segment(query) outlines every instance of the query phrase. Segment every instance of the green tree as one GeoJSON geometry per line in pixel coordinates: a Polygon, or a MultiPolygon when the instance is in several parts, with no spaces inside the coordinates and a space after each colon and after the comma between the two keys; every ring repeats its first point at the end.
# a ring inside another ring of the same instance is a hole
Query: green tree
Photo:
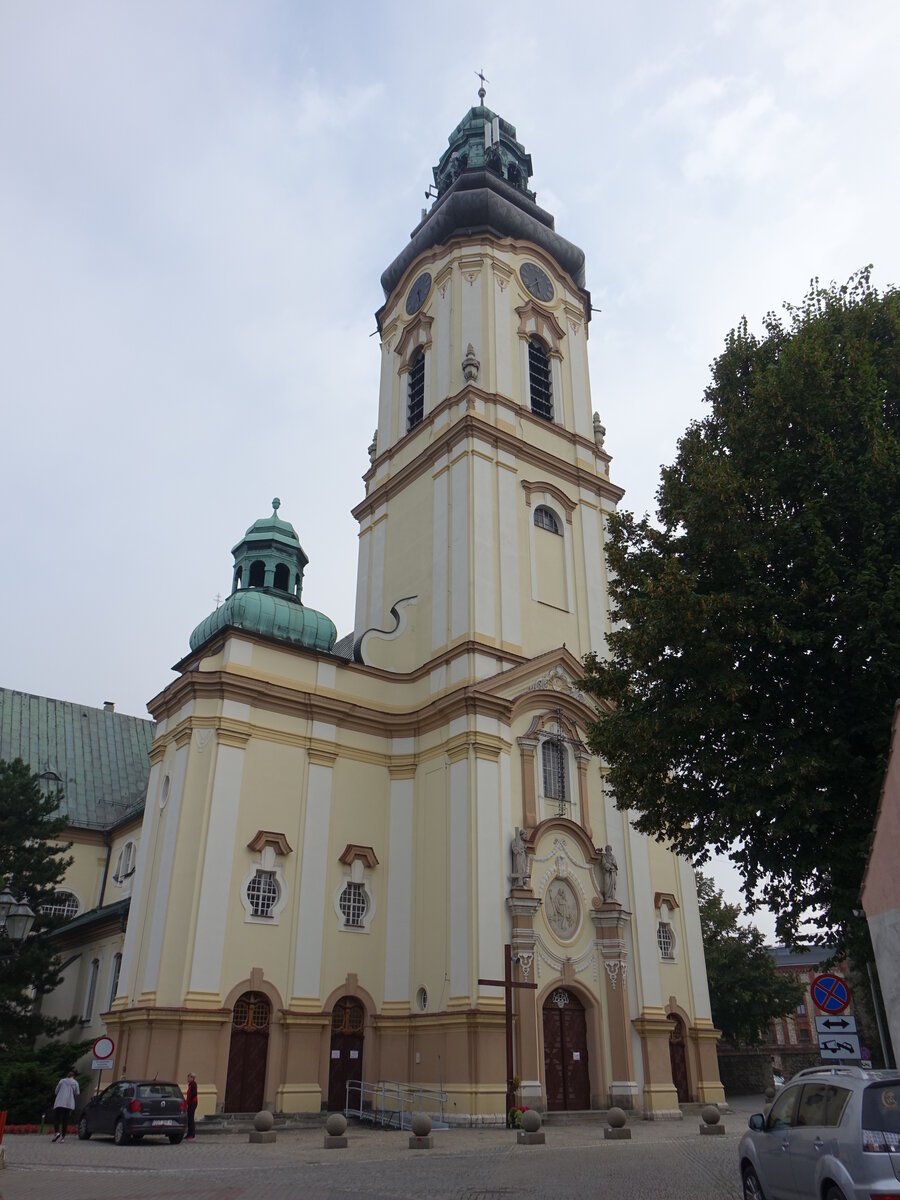
{"type": "Polygon", "coordinates": [[[773,956],[766,948],[762,934],[756,927],[739,924],[740,907],[726,902],[722,893],[708,876],[698,873],[696,879],[713,1022],[730,1045],[756,1045],[764,1040],[769,1020],[792,1013],[801,1002],[804,992],[803,986],[791,978],[777,972],[773,956]]]}
{"type": "Polygon", "coordinates": [[[638,829],[663,839],[701,866],[712,848],[729,854],[741,872],[749,912],[760,899],[776,912],[779,940],[795,943],[801,922],[810,921],[841,950],[847,949],[885,763],[900,671],[900,291],[876,292],[865,269],[840,288],[814,285],[799,308],[786,305],[787,321],[769,313],[762,338],[749,332],[746,320],[728,336],[705,396],[710,412],[687,429],[657,491],[658,525],[624,511],[610,521],[609,563],[615,624],[608,661],[586,659],[586,685],[602,704],[590,744],[609,764],[618,805],[634,812],[638,829]]]}
{"type": "Polygon", "coordinates": [[[18,901],[24,899],[37,914],[31,935],[18,946],[7,938],[0,939],[0,1058],[20,1059],[29,1052],[37,1035],[54,1036],[73,1023],[43,1016],[34,1002],[60,984],[60,961],[45,934],[61,922],[43,913],[40,908],[52,898],[72,860],[65,855],[69,844],[59,841],[66,828],[66,820],[59,815],[60,795],[44,795],[39,781],[20,758],[10,763],[0,759],[0,871],[6,884],[18,901]]]}

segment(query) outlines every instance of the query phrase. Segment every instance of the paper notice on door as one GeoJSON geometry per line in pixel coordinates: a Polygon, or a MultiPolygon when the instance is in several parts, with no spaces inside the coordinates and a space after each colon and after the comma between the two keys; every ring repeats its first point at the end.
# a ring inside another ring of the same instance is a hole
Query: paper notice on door
{"type": "Polygon", "coordinates": [[[341,1055],[340,1050],[331,1050],[331,1056],[332,1060],[340,1059],[341,1055]]]}
{"type": "Polygon", "coordinates": [[[573,1060],[576,1061],[580,1061],[581,1057],[581,1055],[579,1051],[573,1051],[573,1060]]]}
{"type": "Polygon", "coordinates": [[[351,1050],[349,1055],[351,1060],[359,1058],[359,1054],[358,1050],[351,1050]]]}

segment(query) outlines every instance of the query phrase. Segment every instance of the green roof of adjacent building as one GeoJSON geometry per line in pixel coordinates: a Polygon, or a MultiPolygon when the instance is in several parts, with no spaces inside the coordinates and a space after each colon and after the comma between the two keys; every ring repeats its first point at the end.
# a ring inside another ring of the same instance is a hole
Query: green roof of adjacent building
{"type": "Polygon", "coordinates": [[[150,768],[149,751],[157,728],[152,720],[125,715],[108,708],[98,708],[0,688],[0,757],[8,762],[21,757],[49,793],[62,792],[60,811],[75,828],[109,829],[130,813],[139,811],[144,804],[150,768]]]}

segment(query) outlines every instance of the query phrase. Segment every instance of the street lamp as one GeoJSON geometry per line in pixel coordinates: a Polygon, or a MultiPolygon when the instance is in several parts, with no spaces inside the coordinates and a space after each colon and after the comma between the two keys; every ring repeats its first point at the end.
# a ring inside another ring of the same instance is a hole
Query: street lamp
{"type": "Polygon", "coordinates": [[[25,901],[17,902],[14,896],[7,886],[0,893],[0,933],[4,934],[12,941],[18,943],[23,942],[30,932],[35,920],[35,913],[25,901]]]}

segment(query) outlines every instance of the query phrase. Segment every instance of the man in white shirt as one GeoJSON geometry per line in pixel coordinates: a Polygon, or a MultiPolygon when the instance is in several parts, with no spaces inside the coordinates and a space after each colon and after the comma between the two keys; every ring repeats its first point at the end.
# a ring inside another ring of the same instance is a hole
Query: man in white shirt
{"type": "Polygon", "coordinates": [[[69,1119],[74,1111],[76,1098],[81,1093],[74,1069],[69,1071],[67,1075],[59,1080],[56,1088],[54,1100],[54,1135],[52,1141],[65,1140],[69,1119]]]}

